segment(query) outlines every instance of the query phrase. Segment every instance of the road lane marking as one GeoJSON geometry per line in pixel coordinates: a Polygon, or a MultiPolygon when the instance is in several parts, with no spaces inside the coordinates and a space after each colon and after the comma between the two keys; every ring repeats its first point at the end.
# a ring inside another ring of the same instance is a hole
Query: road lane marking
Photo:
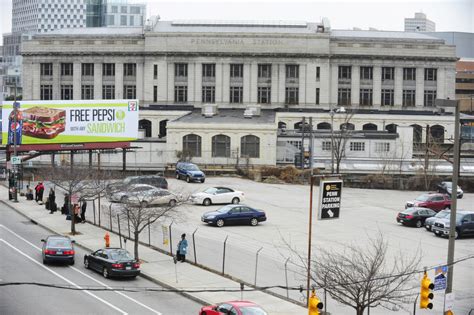
{"type": "Polygon", "coordinates": [[[33,258],[24,253],[19,249],[14,246],[8,242],[2,239],[0,239],[1,243],[2,242],[22,255],[34,263],[43,268],[47,270],[61,279],[77,288],[83,290],[81,291],[85,293],[114,309],[120,313],[124,315],[127,315],[128,313],[124,311],[112,304],[99,297],[87,290],[85,290],[81,287],[58,273],[40,263],[33,258]]]}
{"type": "MultiPolygon", "coordinates": [[[[112,291],[116,293],[145,308],[158,315],[162,315],[163,314],[159,312],[140,302],[119,291],[114,290],[112,291]]],[[[31,246],[36,249],[40,251],[41,251],[41,248],[32,243],[5,226],[1,224],[0,223],[0,227],[4,228],[5,229],[31,246]]],[[[71,266],[67,266],[70,268],[96,282],[100,284],[109,289],[113,289],[111,287],[92,277],[83,272],[76,268],[71,266]]]]}

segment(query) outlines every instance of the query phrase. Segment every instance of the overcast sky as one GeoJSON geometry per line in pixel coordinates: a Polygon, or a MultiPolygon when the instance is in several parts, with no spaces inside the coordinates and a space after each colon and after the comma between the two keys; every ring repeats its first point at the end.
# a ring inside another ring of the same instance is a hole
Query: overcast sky
{"type": "MultiPolygon", "coordinates": [[[[147,2],[147,16],[159,14],[162,20],[190,19],[231,20],[290,20],[319,22],[323,16],[328,18],[333,29],[350,29],[357,27],[364,29],[371,27],[381,30],[387,30],[404,31],[404,17],[414,17],[414,12],[424,12],[429,19],[435,22],[437,31],[447,31],[474,32],[474,0],[368,0],[364,1],[350,0],[339,1],[321,0],[305,0],[285,1],[271,0],[249,1],[223,0],[209,1],[187,0],[160,1],[155,0],[132,1],[128,2],[142,3],[147,2]]],[[[11,6],[12,0],[0,0],[0,33],[6,33],[11,31],[11,6]]]]}

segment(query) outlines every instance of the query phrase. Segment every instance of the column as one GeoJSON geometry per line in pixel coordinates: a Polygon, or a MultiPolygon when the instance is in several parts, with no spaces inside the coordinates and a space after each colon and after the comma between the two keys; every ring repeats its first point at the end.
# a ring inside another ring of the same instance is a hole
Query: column
{"type": "Polygon", "coordinates": [[[74,62],[73,67],[73,99],[76,100],[80,100],[82,95],[81,94],[82,85],[81,82],[82,73],[81,62],[74,62]]]}
{"type": "Polygon", "coordinates": [[[354,65],[352,66],[351,75],[351,101],[352,105],[358,106],[360,103],[360,66],[356,66],[354,65]]]}
{"type": "Polygon", "coordinates": [[[23,91],[25,99],[40,100],[41,80],[40,67],[40,63],[29,63],[25,68],[25,63],[23,69],[27,68],[32,70],[29,76],[22,75],[23,85],[23,91]]]}
{"type": "Polygon", "coordinates": [[[306,97],[306,92],[307,72],[307,66],[304,64],[300,64],[299,67],[299,77],[298,82],[299,82],[298,86],[299,94],[298,100],[299,98],[299,105],[307,106],[305,105],[307,104],[306,97]]]}
{"type": "Polygon", "coordinates": [[[251,103],[250,98],[251,78],[251,68],[250,64],[246,63],[243,66],[243,101],[244,105],[251,103]]]}
{"type": "Polygon", "coordinates": [[[330,103],[330,98],[332,83],[332,75],[329,60],[321,61],[321,62],[322,63],[315,65],[320,67],[320,81],[316,83],[316,87],[320,87],[320,104],[328,106],[330,103]]]}
{"type": "Polygon", "coordinates": [[[416,70],[415,99],[415,106],[418,107],[423,107],[424,103],[424,68],[422,67],[417,67],[416,70]]]}
{"type": "MultiPolygon", "coordinates": [[[[168,88],[168,66],[166,61],[165,60],[161,60],[154,63],[156,63],[158,67],[158,76],[157,80],[155,80],[156,85],[158,86],[157,91],[157,101],[160,103],[166,103],[166,105],[169,101],[171,104],[174,100],[174,96],[172,96],[171,100],[167,98],[168,88]]],[[[153,89],[152,92],[150,93],[153,93],[153,89]]]]}
{"type": "Polygon", "coordinates": [[[202,102],[202,63],[195,62],[195,71],[194,78],[190,79],[194,79],[194,83],[195,87],[194,90],[195,104],[201,104],[202,102]]]}
{"type": "Polygon", "coordinates": [[[222,67],[223,72],[222,75],[222,101],[225,105],[230,103],[230,66],[228,63],[224,63],[222,67]]]}
{"type": "Polygon", "coordinates": [[[284,103],[285,105],[286,84],[286,65],[284,64],[279,64],[278,67],[279,67],[278,78],[278,103],[283,105],[284,103]]]}
{"type": "MultiPolygon", "coordinates": [[[[137,62],[136,67],[136,97],[139,101],[139,105],[140,104],[145,101],[144,88],[144,74],[145,76],[144,70],[144,66],[143,62],[137,62]]],[[[152,82],[152,80],[153,76],[146,76],[151,79],[146,81],[148,81],[152,82]]],[[[153,71],[153,67],[151,67],[151,72],[153,71]]],[[[147,102],[151,101],[147,98],[147,102]]],[[[153,91],[153,88],[150,90],[153,91]]]]}
{"type": "Polygon", "coordinates": [[[250,66],[250,83],[249,87],[250,99],[250,103],[254,104],[258,103],[258,63],[256,62],[252,62],[250,66]]]}
{"type": "Polygon", "coordinates": [[[382,70],[381,66],[374,66],[373,69],[373,107],[376,108],[380,108],[381,104],[381,87],[382,79],[381,81],[382,70]]]}
{"type": "Polygon", "coordinates": [[[94,63],[94,99],[98,100],[103,99],[102,92],[102,84],[103,86],[102,77],[102,63],[94,63]]]}
{"type": "Polygon", "coordinates": [[[395,67],[395,71],[394,90],[394,106],[402,106],[403,90],[403,68],[401,67],[395,67]]]}
{"type": "Polygon", "coordinates": [[[279,87],[280,89],[279,80],[279,65],[274,63],[271,67],[271,99],[272,107],[277,107],[279,104],[279,87]]]}
{"type": "MultiPolygon", "coordinates": [[[[157,79],[155,80],[153,75],[154,67],[154,61],[152,57],[144,59],[144,65],[141,65],[141,70],[138,69],[140,68],[137,63],[137,98],[145,103],[153,103],[153,86],[157,84],[157,79]],[[139,89],[139,80],[143,81],[140,85],[141,86],[139,89]],[[141,95],[138,90],[141,89],[141,95]],[[142,73],[142,75],[139,74],[140,70],[142,73]]],[[[158,76],[161,74],[158,72],[158,76]]]]}
{"type": "Polygon", "coordinates": [[[438,68],[437,71],[437,98],[442,99],[446,99],[446,88],[445,90],[446,84],[446,69],[444,68],[438,68]]]}
{"type": "Polygon", "coordinates": [[[60,80],[61,73],[60,72],[60,63],[53,63],[53,79],[52,83],[53,93],[53,100],[57,100],[61,99],[60,80]]]}
{"type": "Polygon", "coordinates": [[[123,78],[124,74],[123,69],[123,63],[121,62],[116,62],[115,65],[115,99],[123,99],[123,78]]]}
{"type": "Polygon", "coordinates": [[[336,64],[329,65],[330,73],[330,98],[329,100],[330,106],[337,105],[338,103],[338,90],[339,86],[338,79],[338,72],[339,66],[340,65],[336,64]]]}
{"type": "MultiPolygon", "coordinates": [[[[316,102],[316,87],[320,87],[319,86],[320,81],[316,82],[316,66],[319,66],[319,64],[317,65],[313,63],[309,63],[305,65],[306,72],[305,70],[305,82],[304,86],[301,81],[300,83],[300,87],[301,85],[305,90],[305,96],[304,103],[310,106],[315,106],[316,102]]],[[[320,97],[320,105],[321,103],[321,96],[320,97]]],[[[321,95],[321,90],[320,89],[320,93],[321,95]]]]}
{"type": "MultiPolygon", "coordinates": [[[[175,83],[175,67],[174,63],[168,63],[170,64],[166,64],[166,72],[165,70],[166,78],[166,83],[165,88],[166,86],[165,96],[165,100],[168,102],[174,103],[174,91],[175,85],[178,83],[175,83]]],[[[189,80],[189,75],[188,77],[188,82],[189,80]]],[[[189,97],[189,93],[188,91],[188,95],[189,97]]],[[[188,68],[189,70],[189,65],[188,68]]]]}
{"type": "Polygon", "coordinates": [[[222,82],[223,78],[223,64],[221,63],[216,63],[216,67],[215,72],[216,72],[215,81],[215,103],[220,105],[224,102],[223,99],[223,95],[222,90],[223,86],[222,82]]]}
{"type": "Polygon", "coordinates": [[[194,63],[188,63],[188,102],[191,103],[191,104],[201,100],[196,99],[195,86],[196,65],[195,63],[194,63]]]}

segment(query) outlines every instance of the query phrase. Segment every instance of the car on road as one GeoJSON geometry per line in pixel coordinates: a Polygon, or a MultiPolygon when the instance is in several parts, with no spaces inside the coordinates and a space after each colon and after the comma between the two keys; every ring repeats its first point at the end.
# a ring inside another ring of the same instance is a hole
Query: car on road
{"type": "Polygon", "coordinates": [[[261,210],[255,209],[245,205],[227,205],[217,210],[204,213],[201,218],[201,221],[218,227],[222,227],[226,225],[244,225],[249,224],[253,226],[257,226],[259,222],[267,221],[266,213],[261,210]]]}
{"type": "Polygon", "coordinates": [[[205,181],[205,176],[204,172],[201,171],[197,165],[192,163],[186,162],[178,162],[176,165],[176,178],[179,179],[185,179],[187,183],[196,181],[199,182],[204,183],[205,181]]]}
{"type": "Polygon", "coordinates": [[[208,206],[212,204],[237,204],[241,202],[244,198],[244,193],[240,191],[237,191],[227,187],[210,187],[201,192],[195,193],[191,195],[191,201],[196,204],[201,204],[205,206],[208,206]]]}
{"type": "Polygon", "coordinates": [[[42,254],[43,264],[47,264],[51,262],[65,262],[71,265],[75,264],[74,263],[75,252],[73,244],[76,243],[67,236],[57,235],[51,235],[46,238],[41,240],[43,243],[42,250],[42,254]]]}
{"type": "Polygon", "coordinates": [[[150,185],[142,184],[136,184],[131,186],[126,190],[117,192],[109,196],[109,201],[114,202],[126,203],[129,204],[136,205],[140,204],[142,207],[146,207],[156,205],[164,205],[175,206],[181,197],[167,190],[157,188],[150,185]]]}
{"type": "Polygon", "coordinates": [[[144,184],[152,186],[156,188],[168,189],[168,183],[165,177],[156,175],[144,175],[140,176],[133,176],[127,177],[121,181],[111,183],[106,186],[106,194],[107,196],[111,195],[116,192],[127,190],[130,185],[139,184],[144,184]]]}
{"type": "Polygon", "coordinates": [[[119,248],[106,248],[104,249],[100,249],[90,254],[86,254],[84,257],[84,265],[86,269],[91,269],[100,272],[105,278],[116,277],[129,277],[134,278],[140,274],[140,265],[125,249],[119,248]]]}
{"type": "MultiPolygon", "coordinates": [[[[457,239],[465,235],[474,235],[474,211],[467,211],[459,210],[456,214],[455,239],[457,239]]],[[[448,236],[450,232],[450,215],[448,217],[436,220],[432,227],[432,232],[437,236],[448,236]]]]}
{"type": "Polygon", "coordinates": [[[450,209],[451,205],[451,198],[447,194],[435,193],[426,193],[417,197],[415,200],[406,202],[405,208],[418,207],[422,207],[431,209],[438,212],[444,209],[450,209]]]}
{"type": "Polygon", "coordinates": [[[435,216],[436,212],[434,210],[427,208],[414,207],[412,208],[408,208],[402,212],[398,213],[396,220],[403,225],[410,226],[414,226],[418,228],[422,227],[424,224],[426,219],[435,216]]]}
{"type": "Polygon", "coordinates": [[[443,210],[439,212],[434,216],[429,218],[428,217],[425,221],[425,228],[427,231],[431,231],[432,227],[432,226],[437,219],[439,219],[449,217],[450,213],[450,210],[443,210]]]}
{"type": "MultiPolygon", "coordinates": [[[[444,181],[437,185],[438,191],[439,193],[443,193],[448,194],[451,198],[452,194],[452,182],[444,181]]],[[[463,191],[458,185],[457,188],[457,197],[458,199],[462,199],[463,197],[463,191]]]]}
{"type": "Polygon", "coordinates": [[[268,315],[261,307],[254,303],[249,301],[230,301],[228,302],[224,302],[216,305],[206,306],[202,307],[200,311],[199,315],[220,315],[224,314],[235,315],[268,315]]]}

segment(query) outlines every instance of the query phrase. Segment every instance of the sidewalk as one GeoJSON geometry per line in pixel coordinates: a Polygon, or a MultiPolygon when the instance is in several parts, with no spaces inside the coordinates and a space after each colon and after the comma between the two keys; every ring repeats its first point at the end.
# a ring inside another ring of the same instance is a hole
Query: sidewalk
{"type": "MultiPolygon", "coordinates": [[[[200,268],[188,263],[179,263],[175,265],[171,257],[139,244],[140,259],[146,262],[141,265],[142,276],[165,287],[186,290],[225,289],[240,289],[239,283],[200,268]]],[[[15,203],[7,200],[8,189],[0,184],[0,203],[13,209],[33,220],[40,225],[58,234],[64,234],[70,232],[70,221],[66,221],[64,216],[59,211],[52,215],[45,209],[44,205],[39,205],[33,201],[27,201],[25,197],[18,196],[19,203],[15,203]]],[[[243,292],[243,299],[252,301],[260,305],[271,315],[284,314],[307,314],[307,309],[265,293],[257,291],[243,292]]],[[[90,224],[77,224],[75,230],[82,234],[73,237],[77,244],[91,251],[104,247],[104,240],[105,230],[90,224]]],[[[203,304],[214,304],[225,301],[236,300],[241,300],[241,291],[237,292],[206,292],[184,293],[184,295],[203,304]]],[[[118,235],[110,232],[111,246],[120,246],[118,235]]],[[[127,240],[127,251],[133,252],[134,243],[127,240]]],[[[82,260],[78,256],[77,261],[81,264],[82,260]]]]}

